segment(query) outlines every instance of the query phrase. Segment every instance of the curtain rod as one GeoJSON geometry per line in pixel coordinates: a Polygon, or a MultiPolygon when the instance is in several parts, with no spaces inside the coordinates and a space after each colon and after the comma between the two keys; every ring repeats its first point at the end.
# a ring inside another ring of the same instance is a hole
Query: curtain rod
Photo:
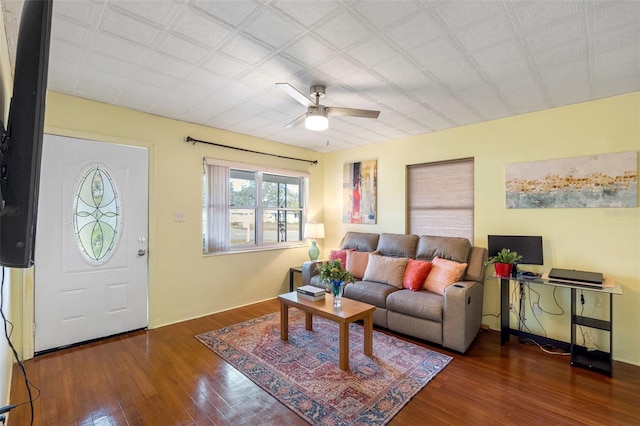
{"type": "Polygon", "coordinates": [[[307,162],[315,166],[319,162],[316,160],[310,160],[291,157],[257,151],[226,145],[212,142],[204,141],[200,140],[187,136],[186,142],[192,142],[195,146],[195,143],[201,143],[226,148],[247,152],[264,155],[272,156],[280,158],[294,160],[298,161],[307,162]]]}

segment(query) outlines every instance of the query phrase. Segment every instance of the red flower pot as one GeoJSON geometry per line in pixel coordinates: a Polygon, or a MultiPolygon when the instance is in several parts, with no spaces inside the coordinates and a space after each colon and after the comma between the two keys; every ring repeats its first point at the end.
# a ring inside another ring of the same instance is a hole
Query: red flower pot
{"type": "Polygon", "coordinates": [[[494,263],[496,274],[499,277],[510,277],[512,270],[513,265],[512,264],[500,263],[494,263]]]}

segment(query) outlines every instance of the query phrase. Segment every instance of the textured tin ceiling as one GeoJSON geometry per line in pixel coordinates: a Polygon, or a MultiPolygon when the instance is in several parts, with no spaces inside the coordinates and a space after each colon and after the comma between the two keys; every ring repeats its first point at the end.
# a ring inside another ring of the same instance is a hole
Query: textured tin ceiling
{"type": "MultiPolygon", "coordinates": [[[[55,0],[49,73],[49,90],[324,152],[446,129],[640,90],[640,1],[189,1],[55,0]],[[381,110],[379,119],[331,117],[328,132],[310,132],[302,126],[287,130],[283,126],[305,112],[305,108],[274,85],[279,82],[288,82],[306,94],[313,83],[328,86],[324,105],[381,110]]],[[[2,0],[10,47],[14,51],[20,2],[2,0]]]]}

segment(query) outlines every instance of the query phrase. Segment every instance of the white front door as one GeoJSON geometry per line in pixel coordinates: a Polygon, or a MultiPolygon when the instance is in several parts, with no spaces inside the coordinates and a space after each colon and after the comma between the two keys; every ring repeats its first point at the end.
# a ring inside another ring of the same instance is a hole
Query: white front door
{"type": "Polygon", "coordinates": [[[146,327],[148,323],[148,273],[147,250],[148,215],[148,150],[143,148],[50,135],[45,135],[42,156],[35,252],[35,353],[146,327]]]}

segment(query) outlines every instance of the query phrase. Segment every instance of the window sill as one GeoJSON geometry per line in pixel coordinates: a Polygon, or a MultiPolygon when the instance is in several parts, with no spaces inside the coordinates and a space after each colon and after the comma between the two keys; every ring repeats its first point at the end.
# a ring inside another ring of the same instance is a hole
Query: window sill
{"type": "Polygon", "coordinates": [[[308,244],[302,242],[298,243],[293,243],[285,245],[269,246],[256,247],[246,248],[241,248],[233,250],[223,252],[207,253],[203,253],[203,257],[212,257],[225,255],[244,254],[255,252],[271,251],[276,250],[284,250],[291,249],[308,248],[308,244]]]}

